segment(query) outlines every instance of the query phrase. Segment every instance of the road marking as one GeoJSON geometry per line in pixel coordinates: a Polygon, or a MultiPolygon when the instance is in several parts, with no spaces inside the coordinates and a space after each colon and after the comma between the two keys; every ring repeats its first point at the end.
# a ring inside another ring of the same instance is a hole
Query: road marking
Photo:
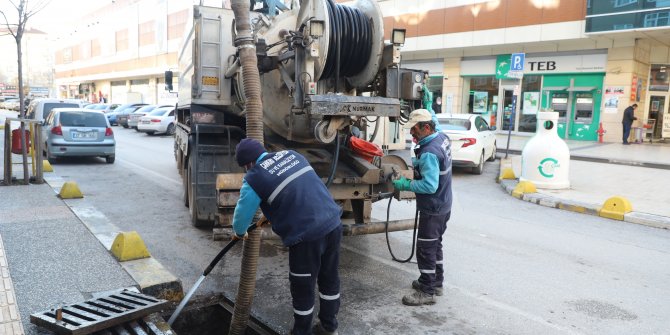
{"type": "MultiPolygon", "coordinates": [[[[446,283],[445,283],[444,287],[448,289],[456,290],[468,297],[479,300],[498,309],[523,317],[550,328],[570,334],[581,334],[573,329],[548,322],[543,317],[533,314],[527,312],[511,305],[492,299],[487,296],[467,290],[467,289],[446,283]]],[[[414,268],[408,269],[401,264],[391,260],[370,254],[369,251],[365,251],[342,243],[340,247],[349,251],[374,260],[378,262],[405,272],[411,275],[416,275],[418,270],[414,268]]]]}
{"type": "Polygon", "coordinates": [[[159,178],[164,180],[175,184],[181,186],[182,182],[181,181],[170,178],[151,170],[130,162],[126,160],[117,158],[117,161],[121,162],[122,164],[130,166],[134,168],[145,172],[159,178]]]}

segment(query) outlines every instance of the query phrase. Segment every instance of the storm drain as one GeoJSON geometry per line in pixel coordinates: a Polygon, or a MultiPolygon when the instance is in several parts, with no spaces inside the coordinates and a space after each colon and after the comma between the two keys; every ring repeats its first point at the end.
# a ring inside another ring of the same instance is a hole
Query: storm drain
{"type": "Polygon", "coordinates": [[[32,323],[50,330],[59,334],[90,334],[96,332],[100,334],[170,334],[169,327],[166,332],[160,329],[152,319],[144,316],[160,311],[169,303],[165,300],[156,298],[140,293],[124,290],[81,302],[33,314],[29,317],[32,323]]]}

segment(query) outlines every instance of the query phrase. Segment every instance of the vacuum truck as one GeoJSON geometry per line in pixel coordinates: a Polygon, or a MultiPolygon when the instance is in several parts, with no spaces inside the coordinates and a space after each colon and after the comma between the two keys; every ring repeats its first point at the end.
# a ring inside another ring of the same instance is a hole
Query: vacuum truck
{"type": "MultiPolygon", "coordinates": [[[[361,0],[341,5],[331,0],[304,0],[287,5],[276,1],[252,1],[250,18],[261,84],[263,138],[268,151],[295,150],[305,156],[328,187],[334,198],[344,209],[343,220],[345,235],[351,235],[410,229],[414,218],[387,221],[371,219],[372,203],[392,195],[399,199],[410,199],[415,196],[409,192],[393,193],[392,179],[400,175],[411,177],[408,151],[404,155],[388,154],[394,149],[406,149],[405,134],[402,125],[420,97],[424,71],[400,68],[400,48],[404,41],[404,30],[393,30],[391,43],[384,41],[383,16],[375,0],[361,0]]],[[[230,226],[244,172],[234,161],[235,147],[247,132],[245,120],[247,104],[239,49],[233,44],[237,37],[232,9],[194,5],[179,57],[178,103],[176,108],[174,153],[183,182],[184,204],[189,208],[192,224],[199,227],[213,224],[215,230],[230,226]]],[[[173,90],[173,71],[166,71],[166,89],[173,90]]]]}

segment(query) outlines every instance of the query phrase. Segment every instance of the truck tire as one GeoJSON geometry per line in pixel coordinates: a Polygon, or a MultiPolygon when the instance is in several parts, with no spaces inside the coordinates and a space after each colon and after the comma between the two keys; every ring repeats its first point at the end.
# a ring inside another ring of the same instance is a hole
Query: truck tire
{"type": "Polygon", "coordinates": [[[191,222],[193,226],[199,228],[211,226],[211,223],[208,221],[199,219],[198,216],[196,200],[196,192],[194,192],[192,180],[195,180],[194,171],[192,165],[193,164],[191,159],[189,159],[188,164],[188,168],[187,175],[189,176],[188,189],[189,210],[191,218],[191,222]]]}
{"type": "Polygon", "coordinates": [[[189,208],[189,196],[188,192],[189,190],[189,186],[188,186],[190,182],[188,172],[186,169],[182,168],[181,170],[180,168],[180,174],[182,175],[183,193],[183,199],[185,207],[189,208]]]}

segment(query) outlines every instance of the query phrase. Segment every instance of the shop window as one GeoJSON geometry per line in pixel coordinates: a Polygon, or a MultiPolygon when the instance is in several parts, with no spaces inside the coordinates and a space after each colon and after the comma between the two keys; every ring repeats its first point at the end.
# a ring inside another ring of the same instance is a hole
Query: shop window
{"type": "Polygon", "coordinates": [[[443,76],[430,76],[427,85],[429,89],[433,94],[433,102],[432,106],[435,113],[441,113],[443,112],[441,99],[443,91],[443,76]]]}
{"type": "Polygon", "coordinates": [[[467,107],[467,112],[473,114],[485,114],[497,111],[497,98],[499,87],[499,81],[493,76],[479,76],[477,77],[473,77],[465,78],[465,80],[469,80],[469,97],[467,107]]]}
{"type": "Polygon", "coordinates": [[[670,71],[670,65],[652,65],[650,76],[650,83],[649,90],[652,91],[663,92],[667,92],[670,88],[670,78],[668,71],[670,71]]]}
{"type": "Polygon", "coordinates": [[[518,129],[519,132],[530,132],[532,133],[536,131],[537,123],[537,116],[540,106],[540,98],[541,76],[533,75],[524,76],[522,84],[521,102],[518,129]]]}

